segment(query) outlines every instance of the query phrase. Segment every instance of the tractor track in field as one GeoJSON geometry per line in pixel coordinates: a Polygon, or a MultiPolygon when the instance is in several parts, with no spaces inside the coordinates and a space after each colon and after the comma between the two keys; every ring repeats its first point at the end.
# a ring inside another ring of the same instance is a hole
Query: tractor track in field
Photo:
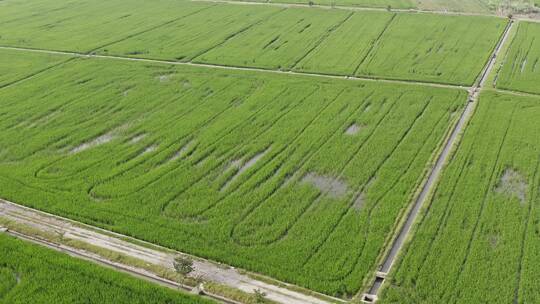
{"type": "Polygon", "coordinates": [[[52,54],[70,56],[82,58],[89,58],[106,59],[150,63],[197,67],[228,70],[268,73],[309,77],[313,77],[331,79],[337,79],[355,81],[365,81],[418,86],[455,89],[470,90],[472,87],[460,85],[431,82],[399,80],[395,79],[381,77],[351,76],[338,75],[291,71],[280,70],[251,67],[233,66],[207,63],[183,62],[143,58],[108,55],[103,55],[92,53],[83,53],[68,51],[61,51],[41,49],[6,46],[0,46],[0,50],[6,50],[52,54]]]}
{"type": "MultiPolygon", "coordinates": [[[[95,227],[26,207],[4,200],[0,198],[0,218],[33,229],[37,229],[41,232],[61,236],[62,239],[79,242],[121,255],[128,258],[134,258],[147,264],[173,270],[173,258],[181,253],[149,243],[95,227]]],[[[266,298],[278,303],[289,304],[325,304],[343,302],[343,300],[324,296],[328,301],[280,286],[290,286],[289,284],[278,282],[279,286],[255,279],[232,267],[203,259],[193,257],[195,270],[190,276],[195,277],[202,276],[208,281],[223,285],[251,294],[257,289],[267,293],[266,298]]],[[[64,252],[76,257],[88,260],[126,272],[144,279],[167,287],[188,289],[192,288],[164,278],[151,271],[116,261],[84,249],[52,241],[38,235],[33,235],[15,227],[5,232],[19,238],[23,239],[64,252]]],[[[224,303],[239,303],[207,292],[206,295],[224,303]]]]}
{"type": "Polygon", "coordinates": [[[514,24],[514,20],[510,20],[507,25],[494,50],[488,61],[479,75],[475,85],[469,90],[468,102],[458,121],[447,138],[434,164],[420,188],[421,189],[405,217],[397,230],[397,234],[392,239],[388,248],[384,253],[381,261],[366,293],[362,295],[361,300],[366,303],[373,303],[377,301],[379,293],[385,282],[387,277],[399,256],[402,252],[407,241],[413,234],[412,229],[421,210],[424,205],[430,199],[430,195],[436,186],[442,172],[442,170],[450,159],[452,153],[459,144],[463,133],[470,119],[473,115],[475,109],[481,92],[486,84],[488,78],[495,66],[497,58],[506,42],[514,24]]]}

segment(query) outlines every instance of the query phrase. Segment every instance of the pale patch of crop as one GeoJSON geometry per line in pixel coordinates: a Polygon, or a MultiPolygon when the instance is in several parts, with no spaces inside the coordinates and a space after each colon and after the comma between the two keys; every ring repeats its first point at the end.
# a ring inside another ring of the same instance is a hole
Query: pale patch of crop
{"type": "Polygon", "coordinates": [[[73,148],[70,152],[71,154],[75,154],[86,150],[100,145],[105,144],[111,141],[115,138],[115,135],[111,132],[104,134],[88,142],[82,143],[82,144],[78,146],[73,148]]]}
{"type": "Polygon", "coordinates": [[[337,178],[329,176],[321,175],[314,173],[309,173],[302,178],[302,183],[312,185],[320,191],[327,194],[332,197],[336,198],[343,197],[347,192],[348,188],[347,184],[343,181],[337,178]]]}
{"type": "Polygon", "coordinates": [[[345,132],[346,135],[350,135],[351,136],[355,135],[361,131],[361,126],[355,123],[354,123],[350,125],[345,132]]]}
{"type": "Polygon", "coordinates": [[[507,168],[504,172],[500,179],[498,184],[495,189],[496,192],[505,195],[509,197],[513,197],[519,199],[522,204],[526,201],[526,195],[528,187],[528,184],[525,178],[519,172],[512,168],[507,168]]]}

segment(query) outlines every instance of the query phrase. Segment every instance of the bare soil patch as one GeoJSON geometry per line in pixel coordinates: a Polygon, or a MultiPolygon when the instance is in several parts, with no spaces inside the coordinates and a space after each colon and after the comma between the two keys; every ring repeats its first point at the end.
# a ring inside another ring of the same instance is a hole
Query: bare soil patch
{"type": "Polygon", "coordinates": [[[130,140],[130,143],[133,144],[140,142],[140,141],[146,137],[146,134],[140,134],[138,135],[137,135],[130,140]]]}
{"type": "Polygon", "coordinates": [[[491,234],[488,238],[489,243],[492,249],[495,249],[497,246],[499,242],[499,236],[495,234],[491,234]]]}
{"type": "Polygon", "coordinates": [[[336,198],[343,197],[346,193],[348,189],[347,184],[343,181],[337,178],[329,176],[319,175],[315,173],[309,173],[302,179],[301,183],[305,184],[309,184],[313,186],[322,192],[327,194],[332,197],[336,198]]]}
{"type": "Polygon", "coordinates": [[[170,159],[170,161],[174,161],[183,157],[191,146],[192,144],[192,142],[189,142],[178,150],[170,159]]]}
{"type": "Polygon", "coordinates": [[[100,145],[107,143],[113,140],[115,137],[112,132],[109,132],[94,139],[88,142],[86,142],[74,148],[70,151],[71,154],[75,154],[91,148],[100,145]]]}
{"type": "Polygon", "coordinates": [[[257,154],[247,161],[241,165],[242,161],[240,160],[234,160],[229,167],[230,168],[236,168],[238,169],[237,173],[232,176],[230,180],[225,183],[221,190],[225,190],[235,179],[250,168],[254,166],[257,162],[265,156],[270,149],[270,147],[268,148],[262,152],[257,153],[257,154]]]}
{"type": "Polygon", "coordinates": [[[161,83],[168,82],[172,76],[173,75],[161,75],[157,77],[158,79],[161,83]]]}
{"type": "Polygon", "coordinates": [[[511,168],[507,168],[504,172],[500,179],[500,180],[495,189],[496,192],[510,197],[514,197],[520,200],[521,203],[525,203],[526,199],[526,195],[528,188],[528,184],[526,179],[516,170],[511,168]]]}
{"type": "Polygon", "coordinates": [[[353,209],[357,211],[359,211],[363,208],[365,201],[365,193],[363,192],[358,195],[358,196],[355,200],[352,206],[353,209]]]}
{"type": "Polygon", "coordinates": [[[361,126],[355,123],[354,123],[350,125],[345,132],[346,135],[348,135],[352,136],[357,134],[362,128],[361,126]]]}
{"type": "Polygon", "coordinates": [[[143,151],[141,155],[142,155],[153,152],[158,149],[156,148],[159,146],[155,145],[151,145],[147,147],[143,150],[143,151]]]}

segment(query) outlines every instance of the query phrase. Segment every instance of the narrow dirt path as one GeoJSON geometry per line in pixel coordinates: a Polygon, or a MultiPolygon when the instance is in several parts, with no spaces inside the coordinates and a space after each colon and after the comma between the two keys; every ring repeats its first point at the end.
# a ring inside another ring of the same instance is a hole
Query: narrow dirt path
{"type": "Polygon", "coordinates": [[[479,96],[485,84],[488,77],[492,71],[498,56],[506,41],[515,21],[510,20],[505,29],[502,36],[494,50],[491,57],[482,71],[475,85],[469,92],[468,102],[461,116],[444,144],[443,148],[422,187],[420,192],[406,218],[397,235],[393,240],[390,248],[386,253],[370,288],[362,297],[362,301],[366,303],[373,303],[377,301],[379,292],[385,281],[387,274],[391,271],[396,259],[401,252],[406,241],[411,236],[411,229],[417,218],[421,209],[428,199],[430,194],[440,177],[443,168],[449,159],[452,151],[459,143],[462,134],[476,107],[479,96]]]}
{"type": "MultiPolygon", "coordinates": [[[[0,199],[0,217],[14,222],[56,235],[62,235],[62,238],[81,242],[143,261],[149,264],[173,269],[173,258],[180,253],[151,244],[143,246],[128,241],[129,237],[114,233],[22,206],[0,199]]],[[[228,286],[247,293],[254,293],[254,290],[259,289],[267,294],[267,298],[278,303],[289,304],[328,304],[334,302],[341,302],[340,298],[327,301],[285,288],[254,279],[247,275],[241,273],[234,268],[194,257],[194,272],[189,275],[194,277],[203,276],[205,280],[228,286]]],[[[57,249],[78,257],[90,260],[139,275],[143,278],[166,285],[179,287],[178,283],[161,278],[155,273],[142,269],[112,261],[93,253],[72,247],[53,243],[37,236],[27,235],[16,232],[10,232],[15,236],[30,240],[43,245],[57,249]]]]}
{"type": "Polygon", "coordinates": [[[209,64],[189,62],[182,62],[150,59],[131,57],[91,54],[79,53],[75,52],[61,51],[4,46],[0,46],[0,50],[4,49],[25,52],[31,52],[52,54],[88,58],[96,58],[127,61],[138,62],[163,64],[187,66],[242,71],[250,71],[268,73],[287,75],[292,75],[314,77],[330,79],[355,80],[377,82],[396,84],[420,86],[429,87],[442,88],[461,89],[468,90],[471,88],[466,86],[427,82],[417,81],[407,81],[373,77],[374,78],[367,77],[349,76],[300,72],[275,70],[252,67],[242,67],[214,64],[209,64]]]}

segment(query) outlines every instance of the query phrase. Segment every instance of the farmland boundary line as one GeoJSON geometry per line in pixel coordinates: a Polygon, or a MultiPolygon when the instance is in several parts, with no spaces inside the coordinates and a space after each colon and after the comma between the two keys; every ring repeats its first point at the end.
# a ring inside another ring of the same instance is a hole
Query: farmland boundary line
{"type": "Polygon", "coordinates": [[[434,10],[417,9],[413,8],[408,9],[404,8],[391,8],[391,9],[379,7],[357,6],[335,5],[334,6],[317,4],[287,3],[265,2],[258,2],[250,0],[243,0],[239,1],[229,0],[189,0],[193,2],[207,2],[227,4],[235,5],[272,6],[290,8],[306,8],[325,9],[329,10],[334,9],[356,11],[394,12],[395,13],[419,13],[452,16],[467,16],[488,17],[505,18],[507,17],[494,14],[483,13],[465,12],[454,11],[434,10]]]}
{"type": "Polygon", "coordinates": [[[148,63],[162,64],[197,67],[213,69],[268,73],[286,75],[290,75],[322,78],[329,79],[336,79],[356,81],[363,81],[405,85],[429,87],[453,89],[470,90],[470,86],[432,82],[426,82],[414,80],[401,80],[379,77],[353,76],[347,76],[332,74],[327,74],[303,72],[277,70],[254,67],[246,67],[206,63],[186,62],[141,58],[110,55],[91,54],[68,51],[48,50],[44,49],[4,46],[0,46],[0,50],[9,50],[25,52],[29,52],[53,54],[78,57],[81,58],[91,58],[117,60],[148,63]]]}
{"type": "Polygon", "coordinates": [[[507,24],[493,52],[474,85],[470,90],[466,106],[457,122],[443,146],[435,162],[421,186],[417,196],[413,200],[413,204],[404,219],[390,243],[390,246],[385,251],[378,268],[372,280],[368,290],[361,296],[361,301],[365,303],[373,303],[377,301],[379,293],[386,281],[386,279],[403,250],[405,245],[413,234],[412,228],[421,212],[423,205],[430,199],[431,195],[439,180],[443,169],[446,165],[454,151],[456,146],[460,143],[462,135],[474,113],[478,100],[480,94],[496,63],[499,53],[505,44],[514,24],[514,20],[510,20],[507,24]]]}

